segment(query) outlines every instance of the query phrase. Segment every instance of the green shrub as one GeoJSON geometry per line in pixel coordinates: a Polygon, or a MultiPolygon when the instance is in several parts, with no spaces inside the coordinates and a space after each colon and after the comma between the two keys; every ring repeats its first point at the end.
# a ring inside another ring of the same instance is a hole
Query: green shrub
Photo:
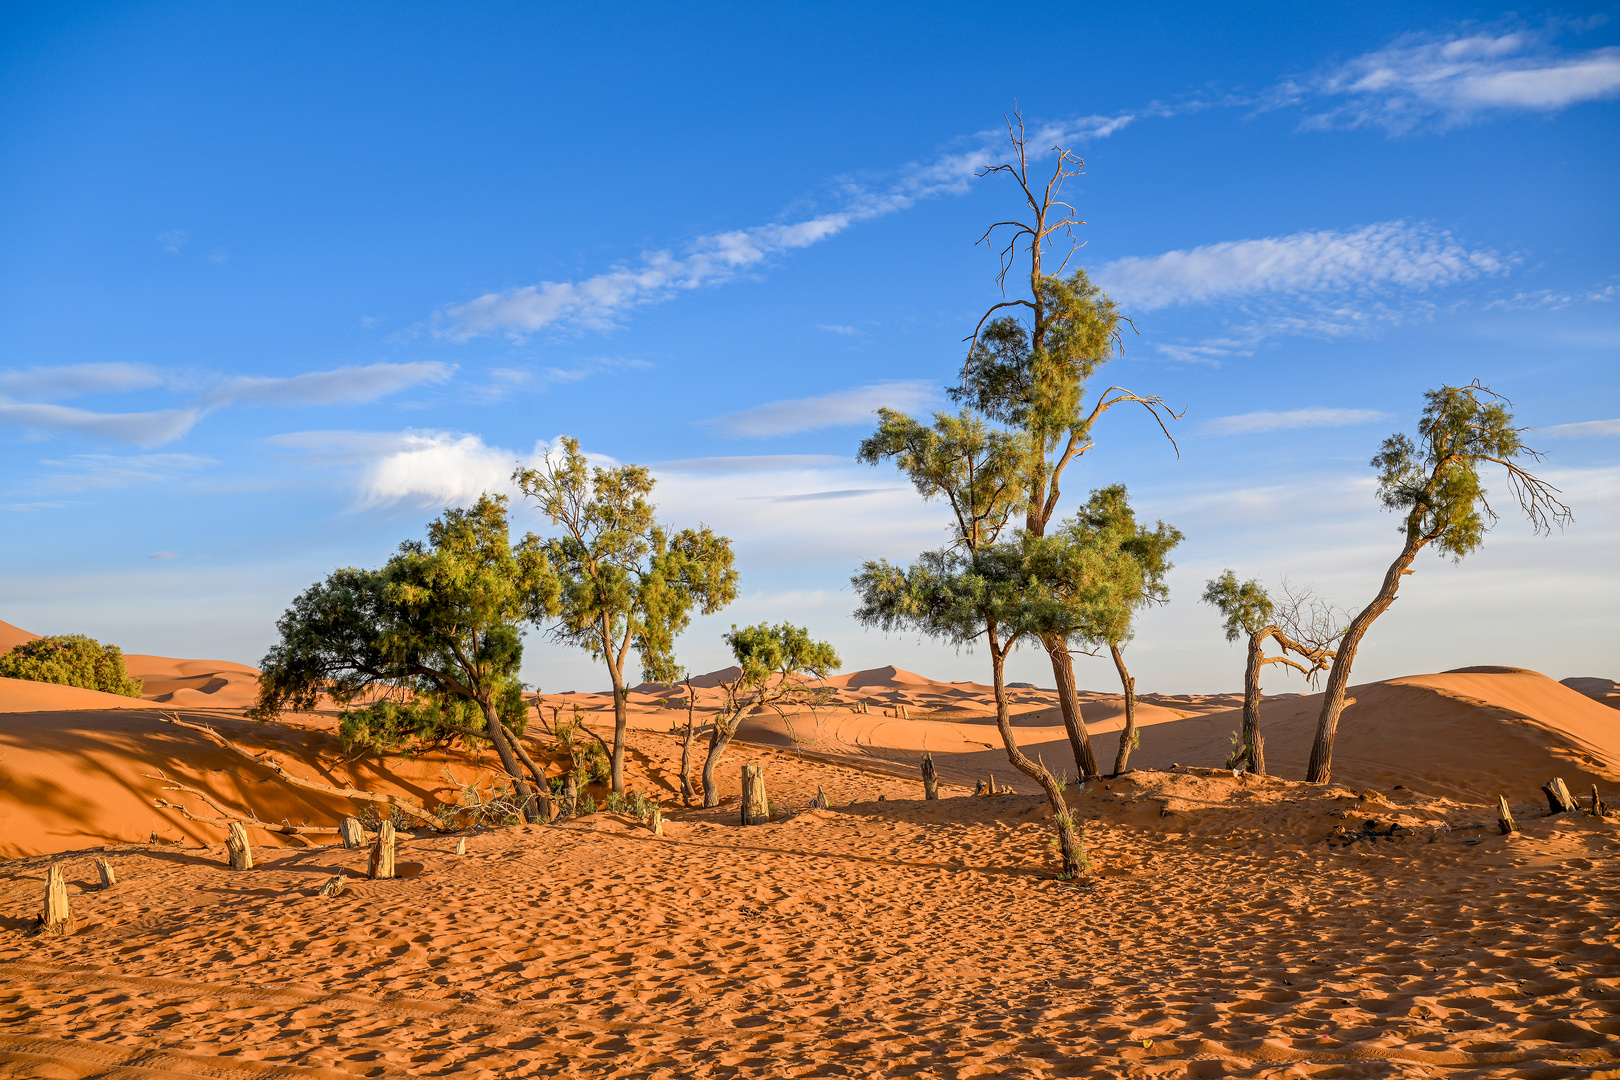
{"type": "Polygon", "coordinates": [[[0,676],[77,687],[138,698],[141,694],[141,683],[129,677],[121,650],[115,645],[104,645],[84,635],[44,636],[19,645],[0,657],[0,676]]]}

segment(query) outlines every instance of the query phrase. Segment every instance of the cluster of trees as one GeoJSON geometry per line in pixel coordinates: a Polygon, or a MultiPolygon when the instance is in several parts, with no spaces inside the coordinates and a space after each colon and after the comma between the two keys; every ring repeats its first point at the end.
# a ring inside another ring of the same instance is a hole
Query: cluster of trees
{"type": "Polygon", "coordinates": [[[40,637],[18,645],[0,657],[0,677],[20,679],[77,687],[132,697],[141,696],[142,684],[129,676],[121,650],[116,645],[105,645],[83,634],[40,637]]]}
{"type": "MultiPolygon", "coordinates": [[[[982,243],[1001,239],[1000,299],[978,320],[950,396],[958,408],[921,420],[887,408],[857,454],[867,464],[893,463],[925,498],[949,505],[950,541],[904,565],[868,560],[853,578],[861,625],[920,634],[989,651],[999,732],[1011,764],[1039,785],[1052,806],[1063,875],[1079,874],[1086,858],[1063,795],[1068,779],[1021,751],[1011,721],[1004,677],[1007,656],[1025,644],[1047,653],[1079,780],[1103,775],[1079,706],[1074,653],[1110,657],[1121,682],[1126,720],[1110,772],[1123,773],[1138,742],[1135,683],[1125,656],[1141,610],[1168,601],[1169,556],[1184,536],[1170,524],[1139,521],[1124,485],[1102,486],[1062,517],[1062,487],[1068,469],[1094,447],[1099,422],[1118,405],[1144,409],[1179,455],[1168,423],[1179,418],[1160,398],[1116,386],[1091,390],[1098,369],[1120,351],[1129,320],[1084,271],[1045,266],[1055,240],[1079,222],[1061,190],[1083,163],[1061,147],[1049,179],[1034,178],[1020,120],[1009,124],[1012,160],[981,172],[1009,176],[1021,194],[1025,212],[986,231],[982,243]]],[[[510,540],[505,496],[485,495],[468,509],[450,509],[378,570],[341,569],[300,596],[279,622],[280,640],[263,661],[258,716],[313,707],[323,694],[348,708],[343,730],[347,743],[385,751],[461,739],[492,744],[525,807],[549,779],[522,746],[527,714],[518,675],[525,626],[587,652],[606,666],[615,705],[612,743],[598,735],[611,789],[623,794],[629,663],[634,652],[644,681],[673,685],[683,677],[673,646],[695,612],[714,615],[738,595],[732,544],[703,525],[678,531],[657,521],[652,476],[643,466],[590,467],[575,440],[567,438],[538,468],[518,468],[512,479],[556,528],[555,536],[510,540]]],[[[1271,592],[1229,570],[1207,583],[1202,599],[1220,610],[1228,641],[1247,638],[1243,727],[1227,767],[1265,773],[1259,706],[1261,672],[1276,663],[1327,683],[1307,780],[1327,783],[1337,725],[1357,647],[1425,546],[1459,559],[1476,549],[1494,516],[1479,473],[1489,463],[1505,468],[1514,495],[1539,532],[1570,519],[1555,490],[1523,467],[1540,456],[1524,446],[1505,400],[1474,382],[1429,391],[1416,438],[1392,435],[1373,460],[1382,504],[1402,514],[1403,545],[1372,602],[1345,624],[1308,590],[1271,592]]],[[[719,802],[713,772],[745,715],[766,708],[785,714],[822,699],[820,680],[840,666],[833,648],[792,624],[761,624],[725,635],[741,674],[721,687],[723,704],[709,720],[701,780],[704,806],[719,802]]],[[[696,738],[695,693],[688,684],[682,796],[692,801],[691,758],[696,738]]]]}
{"type": "MultiPolygon", "coordinates": [[[[1108,651],[1122,683],[1126,717],[1112,772],[1124,772],[1137,739],[1134,684],[1123,655],[1138,610],[1167,600],[1168,556],[1183,534],[1161,521],[1151,528],[1137,521],[1123,485],[1100,488],[1068,518],[1058,518],[1063,472],[1094,445],[1097,421],[1117,404],[1141,405],[1170,437],[1167,421],[1180,418],[1159,399],[1112,385],[1086,402],[1095,371],[1120,350],[1125,316],[1083,271],[1047,273],[1043,263],[1055,237],[1079,222],[1061,190],[1082,163],[1060,147],[1054,172],[1043,183],[1032,177],[1022,121],[1009,125],[1013,160],[980,173],[1009,175],[1021,193],[1026,213],[990,227],[982,242],[1004,235],[999,280],[1005,298],[1008,273],[1027,266],[1027,291],[995,303],[979,321],[951,396],[962,409],[923,421],[882,409],[877,430],[860,447],[862,461],[895,463],[925,499],[943,499],[953,513],[951,541],[904,566],[870,560],[851,581],[862,600],[855,617],[866,626],[914,631],[962,646],[984,644],[990,656],[999,730],[1011,764],[1042,787],[1052,807],[1064,876],[1078,873],[1084,858],[1063,795],[1066,780],[1020,750],[1011,725],[1004,681],[1005,658],[1022,643],[1038,644],[1051,660],[1061,710],[1081,779],[1101,772],[1077,702],[1072,655],[1108,651]]],[[[1492,513],[1479,468],[1492,462],[1506,469],[1512,489],[1538,532],[1570,518],[1554,489],[1525,470],[1521,461],[1539,456],[1524,446],[1502,398],[1477,383],[1429,391],[1416,439],[1393,435],[1374,459],[1382,504],[1403,514],[1404,545],[1373,601],[1344,626],[1311,594],[1287,591],[1277,603],[1257,581],[1240,582],[1230,569],[1207,585],[1203,598],[1223,612],[1227,639],[1248,635],[1243,729],[1228,766],[1265,772],[1259,710],[1261,670],[1282,663],[1312,677],[1327,672],[1326,691],[1307,780],[1327,783],[1336,729],[1355,652],[1368,627],[1391,603],[1416,554],[1429,544],[1459,559],[1478,546],[1492,513]]]]}

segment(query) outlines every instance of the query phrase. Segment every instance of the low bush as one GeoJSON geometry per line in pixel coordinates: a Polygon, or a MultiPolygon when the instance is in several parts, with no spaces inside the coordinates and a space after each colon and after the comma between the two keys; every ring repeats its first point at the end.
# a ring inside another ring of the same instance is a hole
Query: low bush
{"type": "Polygon", "coordinates": [[[16,646],[10,652],[0,656],[0,676],[83,688],[132,697],[141,697],[142,683],[129,677],[121,649],[113,645],[104,645],[85,635],[63,635],[42,637],[16,646]]]}

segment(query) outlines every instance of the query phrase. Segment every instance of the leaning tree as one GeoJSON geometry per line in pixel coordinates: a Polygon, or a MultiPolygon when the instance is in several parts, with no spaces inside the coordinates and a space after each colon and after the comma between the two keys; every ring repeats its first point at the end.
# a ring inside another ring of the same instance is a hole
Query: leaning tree
{"type": "Polygon", "coordinates": [[[627,668],[632,647],[638,653],[646,681],[674,683],[680,673],[673,657],[674,639],[688,626],[694,609],[707,616],[718,612],[737,597],[737,578],[730,541],[702,525],[675,532],[655,520],[656,507],[648,498],[656,482],[645,466],[590,467],[575,438],[564,437],[559,453],[549,454],[539,468],[518,468],[512,477],[562,532],[553,538],[527,537],[525,547],[545,560],[560,584],[547,614],[556,639],[581,648],[606,664],[614,695],[615,729],[610,761],[612,790],[622,792],[627,729],[627,668]]]}
{"type": "MultiPolygon", "coordinates": [[[[1005,174],[1015,181],[1028,210],[1017,218],[993,224],[979,241],[988,245],[998,236],[1005,237],[997,283],[1005,298],[1007,273],[1027,258],[1027,293],[994,303],[976,325],[953,398],[993,421],[1026,434],[1030,450],[1024,462],[1024,533],[1041,538],[1056,516],[1065,469],[1093,446],[1095,424],[1113,406],[1131,402],[1146,408],[1170,438],[1165,419],[1177,417],[1157,396],[1143,396],[1113,385],[1086,405],[1087,384],[1099,366],[1121,351],[1122,325],[1129,325],[1116,304],[1081,270],[1063,276],[1074,251],[1073,228],[1081,222],[1073,205],[1061,199],[1064,182],[1080,174],[1084,162],[1071,152],[1055,146],[1056,164],[1045,183],[1031,173],[1030,150],[1021,115],[1008,121],[1012,160],[983,169],[979,175],[1005,174]],[[1047,271],[1044,260],[1059,233],[1070,240],[1069,250],[1054,274],[1047,271]]],[[[1098,768],[1079,706],[1071,651],[1061,633],[1041,633],[1039,638],[1051,661],[1062,715],[1082,778],[1098,774],[1098,768]]]]}
{"type": "Polygon", "coordinates": [[[1331,610],[1308,592],[1295,592],[1284,582],[1282,602],[1275,601],[1257,579],[1239,582],[1234,572],[1227,568],[1221,577],[1208,581],[1201,600],[1217,607],[1223,616],[1227,642],[1247,634],[1243,723],[1238,745],[1227,765],[1265,776],[1264,741],[1260,731],[1261,674],[1265,665],[1282,664],[1295,669],[1310,680],[1327,668],[1335,654],[1331,647],[1341,631],[1331,610]],[[1277,655],[1265,655],[1268,641],[1274,641],[1280,650],[1277,655]]]}
{"type": "Polygon", "coordinates": [[[1542,455],[1524,445],[1506,399],[1476,381],[1461,387],[1446,385],[1426,393],[1416,441],[1401,432],[1388,438],[1370,464],[1378,473],[1378,495],[1385,509],[1402,513],[1403,544],[1372,601],[1349,622],[1331,665],[1306,779],[1311,783],[1329,783],[1334,744],[1351,668],[1359,644],[1374,621],[1394,603],[1402,577],[1413,572],[1411,565],[1420,551],[1428,545],[1457,562],[1481,545],[1485,532],[1497,519],[1480,474],[1481,466],[1493,464],[1504,469],[1510,489],[1538,535],[1573,521],[1570,508],[1557,498],[1558,490],[1528,471],[1520,462],[1542,460],[1542,455]]]}
{"type": "Polygon", "coordinates": [[[545,776],[518,741],[527,713],[518,674],[522,653],[520,624],[555,603],[557,581],[547,562],[509,543],[506,497],[485,494],[469,509],[449,509],[428,526],[428,541],[407,541],[381,569],[340,568],[296,598],[277,623],[280,639],[263,658],[255,716],[266,719],[289,709],[313,710],[323,695],[346,707],[364,699],[385,698],[345,717],[345,738],[381,750],[437,742],[451,736],[489,740],[531,820],[537,815],[528,777],[545,790],[545,776]]]}
{"type": "Polygon", "coordinates": [[[1022,504],[1027,442],[1023,433],[995,430],[973,415],[936,414],[931,427],[889,409],[882,409],[879,430],[862,443],[859,456],[869,464],[892,459],[926,499],[943,498],[950,504],[954,517],[952,544],[921,555],[913,565],[901,567],[883,560],[867,561],[851,581],[862,601],[854,616],[861,624],[889,631],[909,629],[968,648],[982,642],[990,651],[998,728],[1011,765],[1041,786],[1052,808],[1063,877],[1072,879],[1082,872],[1084,853],[1058,779],[1042,763],[1021,752],[1013,730],[1005,683],[1005,661],[1033,626],[1027,595],[1026,562],[1021,539],[1002,540],[1003,532],[1022,504]]]}
{"type": "MultiPolygon", "coordinates": [[[[709,744],[702,768],[703,807],[710,808],[720,805],[715,769],[747,714],[767,708],[786,718],[789,709],[819,704],[831,695],[822,681],[842,664],[831,644],[811,639],[808,630],[785,622],[775,625],[762,623],[740,629],[735,626],[723,638],[731,649],[740,671],[737,678],[720,683],[725,702],[712,721],[709,744]]],[[[684,790],[686,761],[683,752],[683,786],[684,790]]]]}

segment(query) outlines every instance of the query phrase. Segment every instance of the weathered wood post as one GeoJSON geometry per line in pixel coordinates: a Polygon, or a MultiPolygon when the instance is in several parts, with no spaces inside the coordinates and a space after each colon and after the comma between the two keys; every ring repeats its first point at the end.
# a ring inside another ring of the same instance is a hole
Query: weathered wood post
{"type": "Polygon", "coordinates": [[[563,795],[564,811],[570,818],[576,814],[578,793],[576,777],[571,771],[565,779],[563,795]]]}
{"type": "Polygon", "coordinates": [[[357,849],[364,844],[364,833],[361,823],[357,818],[350,816],[342,819],[339,828],[341,841],[345,849],[357,849]]]}
{"type": "Polygon", "coordinates": [[[742,798],[741,821],[743,825],[755,825],[768,822],[770,815],[768,800],[764,783],[762,766],[757,765],[742,765],[742,798]]]}
{"type": "Polygon", "coordinates": [[[230,825],[226,844],[230,866],[236,870],[244,870],[253,868],[253,858],[251,848],[246,831],[240,822],[232,821],[230,825]]]}
{"type": "Polygon", "coordinates": [[[457,845],[455,851],[455,855],[462,856],[466,854],[466,838],[464,837],[458,839],[457,845]]]}
{"type": "Polygon", "coordinates": [[[1607,816],[1608,808],[1600,796],[1596,785],[1594,783],[1591,787],[1591,815],[1600,818],[1607,816]]]}
{"type": "Polygon", "coordinates": [[[909,714],[907,706],[904,704],[899,704],[897,707],[897,714],[900,719],[909,719],[909,714]]]}
{"type": "Polygon", "coordinates": [[[52,863],[48,869],[44,910],[41,926],[43,932],[65,934],[73,932],[74,925],[62,870],[61,863],[52,863]]]}
{"type": "Polygon", "coordinates": [[[1498,796],[1498,826],[1501,834],[1506,835],[1516,832],[1517,828],[1508,803],[1505,796],[1498,796]]]}
{"type": "Polygon", "coordinates": [[[116,874],[110,862],[104,858],[98,856],[95,861],[102,889],[107,889],[116,884],[116,874]]]}
{"type": "Polygon", "coordinates": [[[921,771],[925,794],[925,799],[935,800],[939,798],[937,773],[930,753],[925,752],[922,758],[921,771]]]}
{"type": "Polygon", "coordinates": [[[377,835],[371,850],[368,866],[368,877],[375,879],[392,879],[395,875],[395,833],[391,822],[383,821],[378,828],[377,835]]]}
{"type": "Polygon", "coordinates": [[[655,836],[660,836],[664,835],[664,823],[661,808],[655,805],[652,809],[650,817],[651,828],[655,836]]]}
{"type": "Polygon", "coordinates": [[[810,809],[829,809],[829,801],[821,785],[818,785],[817,794],[810,804],[810,809]]]}
{"type": "Polygon", "coordinates": [[[319,896],[327,898],[334,898],[341,894],[345,887],[346,883],[344,871],[340,868],[319,891],[319,896]]]}
{"type": "Polygon", "coordinates": [[[1555,777],[1541,788],[1547,797],[1549,804],[1549,816],[1561,813],[1575,812],[1578,808],[1561,778],[1555,777]]]}

